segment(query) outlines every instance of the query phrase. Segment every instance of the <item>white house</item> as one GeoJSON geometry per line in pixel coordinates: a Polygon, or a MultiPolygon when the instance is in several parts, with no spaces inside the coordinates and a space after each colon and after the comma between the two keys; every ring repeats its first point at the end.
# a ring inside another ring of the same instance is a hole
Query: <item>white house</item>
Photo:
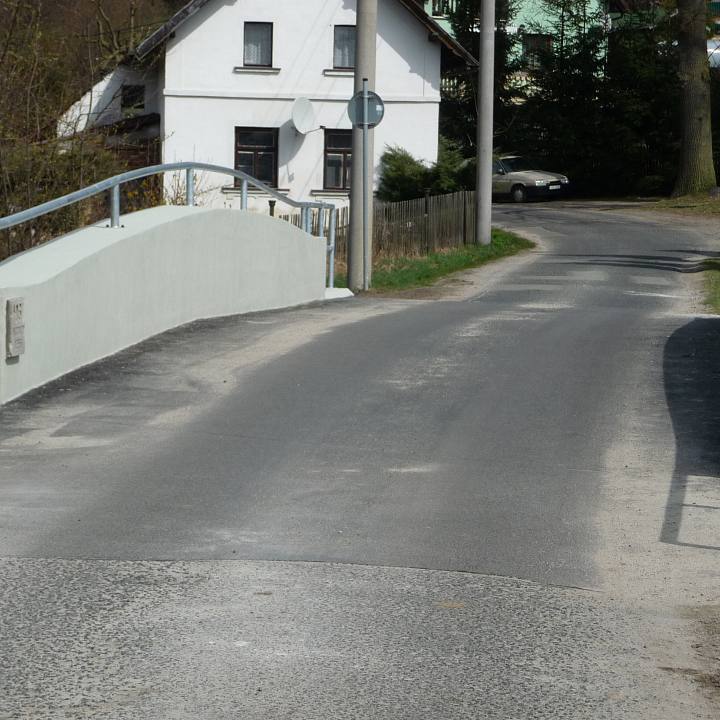
{"type": "MultiPolygon", "coordinates": [[[[346,108],[353,91],[356,0],[193,0],[138,46],[133,55],[70,109],[60,125],[63,135],[92,126],[134,122],[134,132],[155,132],[161,140],[163,162],[191,160],[238,168],[300,200],[325,195],[341,201],[348,194],[351,158],[351,125],[346,108]],[[291,120],[293,104],[299,98],[309,98],[315,117],[315,125],[307,134],[298,133],[291,120]]],[[[375,165],[386,146],[400,146],[430,163],[437,157],[441,66],[443,60],[478,64],[424,9],[422,0],[379,0],[376,90],[386,102],[386,117],[375,133],[375,165]]],[[[205,204],[233,206],[239,202],[237,190],[226,177],[201,177],[199,184],[205,204]]]]}

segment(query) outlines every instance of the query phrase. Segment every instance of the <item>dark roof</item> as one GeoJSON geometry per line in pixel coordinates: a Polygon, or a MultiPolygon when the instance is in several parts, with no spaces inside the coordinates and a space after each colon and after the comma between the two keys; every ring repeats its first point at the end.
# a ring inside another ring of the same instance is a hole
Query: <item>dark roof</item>
{"type": "Polygon", "coordinates": [[[425,10],[412,0],[397,0],[427,28],[432,38],[436,38],[443,45],[460,58],[466,61],[469,65],[478,66],[479,64],[478,60],[469,52],[449,33],[433,18],[426,13],[425,10]]]}
{"type": "MultiPolygon", "coordinates": [[[[135,54],[138,59],[142,59],[167,40],[174,31],[206,5],[211,0],[192,0],[179,11],[163,25],[149,36],[137,47],[135,54]]],[[[432,18],[413,0],[398,0],[413,16],[427,28],[431,36],[459,57],[471,65],[478,66],[478,62],[472,55],[432,18]]]]}
{"type": "Polygon", "coordinates": [[[118,134],[125,134],[138,131],[145,128],[160,125],[161,119],[159,113],[149,113],[141,115],[131,116],[101,127],[113,135],[118,134]]]}

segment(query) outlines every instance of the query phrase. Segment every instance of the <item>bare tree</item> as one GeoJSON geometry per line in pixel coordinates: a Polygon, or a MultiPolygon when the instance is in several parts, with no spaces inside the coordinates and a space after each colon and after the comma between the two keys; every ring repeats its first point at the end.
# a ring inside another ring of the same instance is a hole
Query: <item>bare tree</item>
{"type": "Polygon", "coordinates": [[[710,73],[707,55],[706,34],[707,8],[706,0],[677,0],[679,32],[680,66],[679,70],[682,88],[682,140],[679,172],[673,192],[674,196],[704,192],[717,185],[713,159],[711,114],[710,73]]]}

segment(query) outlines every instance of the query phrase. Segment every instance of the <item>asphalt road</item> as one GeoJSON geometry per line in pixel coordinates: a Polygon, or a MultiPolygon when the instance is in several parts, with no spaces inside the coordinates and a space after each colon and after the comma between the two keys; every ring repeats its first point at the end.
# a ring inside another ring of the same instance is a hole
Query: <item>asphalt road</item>
{"type": "Polygon", "coordinates": [[[716,718],[720,552],[720,373],[720,321],[698,312],[696,275],[701,257],[717,253],[712,227],[619,212],[618,207],[535,205],[496,207],[496,222],[534,236],[541,245],[526,255],[467,275],[446,293],[424,299],[367,297],[294,310],[197,323],[161,336],[38,391],[0,412],[0,718],[561,718],[716,718]]]}

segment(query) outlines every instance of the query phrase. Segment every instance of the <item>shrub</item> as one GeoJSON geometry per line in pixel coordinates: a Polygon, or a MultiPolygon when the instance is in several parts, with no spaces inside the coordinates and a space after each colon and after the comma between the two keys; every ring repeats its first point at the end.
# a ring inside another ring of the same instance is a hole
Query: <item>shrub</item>
{"type": "Polygon", "coordinates": [[[430,166],[415,158],[406,150],[397,146],[388,148],[381,157],[380,182],[378,190],[378,198],[384,201],[396,202],[422,197],[427,190],[432,194],[444,194],[458,191],[470,187],[474,187],[474,178],[472,173],[467,171],[471,169],[472,161],[465,159],[456,143],[441,137],[437,162],[430,166]],[[468,178],[472,182],[468,186],[468,178]]]}
{"type": "Polygon", "coordinates": [[[396,202],[421,197],[430,186],[431,181],[429,168],[423,163],[415,158],[406,150],[396,146],[388,147],[381,157],[381,176],[378,191],[379,199],[391,202],[396,202]]]}

